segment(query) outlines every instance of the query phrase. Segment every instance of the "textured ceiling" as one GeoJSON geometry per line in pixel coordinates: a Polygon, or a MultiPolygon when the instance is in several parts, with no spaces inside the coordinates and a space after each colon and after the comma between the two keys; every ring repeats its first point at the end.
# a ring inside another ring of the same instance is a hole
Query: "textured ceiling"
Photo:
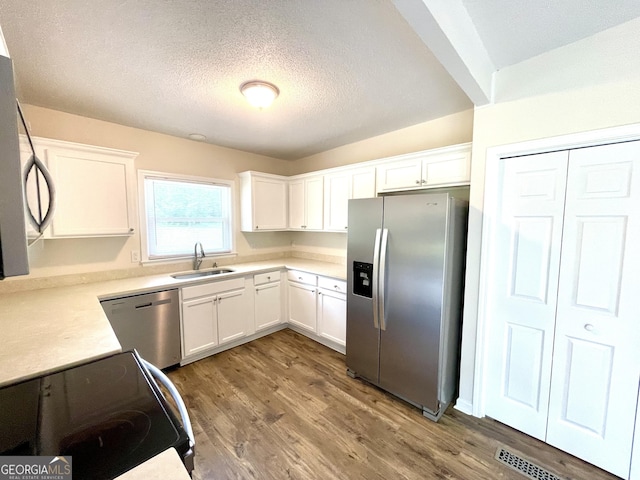
{"type": "Polygon", "coordinates": [[[194,133],[205,134],[208,142],[285,159],[294,159],[473,107],[470,101],[388,0],[324,0],[320,1],[204,0],[178,1],[136,0],[66,0],[44,1],[0,0],[0,22],[16,69],[21,99],[28,103],[182,137],[194,133]],[[241,83],[255,78],[277,84],[281,95],[267,111],[257,111],[248,105],[238,90],[241,83]]]}
{"type": "Polygon", "coordinates": [[[494,68],[500,68],[577,40],[640,15],[640,0],[330,0],[60,0],[50,1],[0,0],[0,23],[16,68],[20,99],[27,103],[182,137],[195,133],[205,135],[210,143],[286,159],[294,159],[471,108],[471,101],[442,65],[446,65],[466,89],[465,67],[454,50],[462,44],[453,41],[454,49],[443,48],[443,37],[426,35],[434,28],[415,24],[417,17],[403,17],[393,4],[405,12],[433,11],[443,32],[468,32],[474,28],[488,55],[487,82],[494,68]],[[281,95],[268,110],[258,111],[248,105],[238,90],[241,84],[254,78],[271,82],[280,87],[281,95]],[[443,64],[435,58],[428,45],[432,45],[443,64]]]}

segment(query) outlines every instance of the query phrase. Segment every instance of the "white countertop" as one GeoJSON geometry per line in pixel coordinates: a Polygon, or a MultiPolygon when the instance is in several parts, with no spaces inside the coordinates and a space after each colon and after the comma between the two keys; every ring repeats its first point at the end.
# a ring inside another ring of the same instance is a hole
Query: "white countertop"
{"type": "Polygon", "coordinates": [[[347,278],[345,265],[295,258],[285,258],[276,260],[230,265],[223,268],[231,268],[235,272],[212,277],[177,281],[168,274],[137,277],[78,285],[2,294],[0,298],[0,318],[3,340],[0,352],[0,387],[9,384],[76,365],[119,352],[121,348],[100,305],[99,300],[226,279],[279,268],[289,268],[307,271],[315,274],[342,279],[347,278]]]}
{"type": "Polygon", "coordinates": [[[137,480],[141,479],[148,480],[191,480],[178,454],[174,448],[170,448],[122,475],[118,476],[115,480],[137,480]]]}
{"type": "MultiPolygon", "coordinates": [[[[9,384],[80,364],[121,351],[121,347],[102,309],[99,300],[137,294],[237,277],[277,269],[289,268],[340,279],[346,279],[346,269],[345,265],[296,258],[287,258],[277,260],[224,266],[235,272],[217,276],[186,280],[177,280],[167,274],[137,277],[78,285],[2,294],[0,298],[0,319],[3,339],[0,351],[0,387],[9,384]]],[[[171,448],[121,476],[117,480],[190,479],[176,451],[171,448]]]]}

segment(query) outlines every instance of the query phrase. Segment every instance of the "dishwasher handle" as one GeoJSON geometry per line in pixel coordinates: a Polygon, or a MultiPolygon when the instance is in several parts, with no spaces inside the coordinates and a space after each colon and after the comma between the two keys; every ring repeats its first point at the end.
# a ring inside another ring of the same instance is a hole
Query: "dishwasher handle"
{"type": "Polygon", "coordinates": [[[156,307],[167,304],[171,304],[175,300],[170,296],[163,298],[162,297],[165,292],[173,292],[173,290],[159,292],[110,300],[104,300],[100,302],[105,310],[109,309],[112,313],[119,313],[132,310],[149,308],[150,307],[156,307]]]}

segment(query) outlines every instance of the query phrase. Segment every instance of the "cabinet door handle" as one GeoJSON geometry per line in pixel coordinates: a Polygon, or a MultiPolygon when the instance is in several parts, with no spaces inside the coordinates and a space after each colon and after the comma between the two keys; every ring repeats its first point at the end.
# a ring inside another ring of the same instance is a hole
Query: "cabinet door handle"
{"type": "Polygon", "coordinates": [[[259,229],[259,227],[257,224],[255,228],[256,230],[259,229]]]}
{"type": "Polygon", "coordinates": [[[318,295],[322,295],[322,292],[320,291],[319,290],[318,295]]]}
{"type": "Polygon", "coordinates": [[[420,184],[421,183],[420,180],[416,180],[415,182],[416,184],[420,184]]]}
{"type": "Polygon", "coordinates": [[[266,278],[269,280],[272,278],[269,276],[266,278]]]}
{"type": "Polygon", "coordinates": [[[129,232],[132,233],[134,232],[134,228],[129,228],[129,232]]]}
{"type": "Polygon", "coordinates": [[[587,331],[592,332],[594,330],[594,326],[591,324],[585,324],[584,329],[587,331]]]}

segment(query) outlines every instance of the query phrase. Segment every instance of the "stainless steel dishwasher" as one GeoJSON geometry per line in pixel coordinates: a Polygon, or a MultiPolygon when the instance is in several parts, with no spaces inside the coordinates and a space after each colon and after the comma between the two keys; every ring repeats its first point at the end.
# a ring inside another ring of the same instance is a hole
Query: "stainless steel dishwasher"
{"type": "Polygon", "coordinates": [[[180,321],[178,289],[164,291],[106,300],[100,302],[121,345],[123,350],[136,349],[144,359],[160,368],[165,368],[179,363],[181,356],[180,321]]]}

